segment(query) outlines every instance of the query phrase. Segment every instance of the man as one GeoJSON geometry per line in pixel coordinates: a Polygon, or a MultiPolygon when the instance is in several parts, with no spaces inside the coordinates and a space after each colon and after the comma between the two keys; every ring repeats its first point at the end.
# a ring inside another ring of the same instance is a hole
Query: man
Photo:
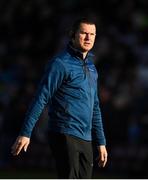
{"type": "Polygon", "coordinates": [[[59,54],[50,60],[35,97],[28,111],[20,133],[12,147],[12,155],[18,155],[23,148],[25,152],[30,142],[31,133],[35,124],[42,112],[45,106],[48,104],[49,110],[49,143],[55,159],[59,179],[60,178],[91,178],[93,165],[93,156],[92,143],[95,143],[98,151],[98,163],[100,167],[104,167],[107,161],[107,157],[106,142],[103,127],[97,92],[97,72],[92,60],[93,60],[93,56],[89,51],[93,48],[96,35],[96,26],[94,22],[88,18],[81,18],[75,22],[70,33],[70,41],[65,51],[59,54]]]}

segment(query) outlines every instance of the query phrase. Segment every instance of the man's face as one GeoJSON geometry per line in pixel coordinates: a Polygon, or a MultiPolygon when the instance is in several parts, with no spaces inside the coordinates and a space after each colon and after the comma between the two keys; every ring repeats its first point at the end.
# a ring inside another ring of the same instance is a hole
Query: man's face
{"type": "Polygon", "coordinates": [[[87,52],[92,49],[93,46],[95,41],[96,33],[96,26],[94,24],[90,24],[82,23],[81,22],[79,30],[76,33],[74,38],[74,42],[73,40],[75,46],[82,52],[85,52],[83,53],[87,52]]]}

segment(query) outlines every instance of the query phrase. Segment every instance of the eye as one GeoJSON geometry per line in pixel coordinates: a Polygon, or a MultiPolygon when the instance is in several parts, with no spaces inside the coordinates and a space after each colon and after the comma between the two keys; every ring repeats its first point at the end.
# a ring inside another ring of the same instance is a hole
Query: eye
{"type": "Polygon", "coordinates": [[[87,35],[94,36],[97,34],[93,33],[86,33],[88,32],[81,31],[80,34],[85,35],[83,34],[87,35]]]}
{"type": "Polygon", "coordinates": [[[91,36],[96,36],[96,34],[94,33],[90,33],[91,36]]]}
{"type": "Polygon", "coordinates": [[[80,34],[88,34],[85,32],[81,31],[80,34]]]}

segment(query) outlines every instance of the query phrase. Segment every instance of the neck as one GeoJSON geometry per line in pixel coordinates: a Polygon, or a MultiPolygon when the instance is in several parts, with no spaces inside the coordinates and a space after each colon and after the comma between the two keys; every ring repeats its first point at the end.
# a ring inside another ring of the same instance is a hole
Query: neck
{"type": "Polygon", "coordinates": [[[83,61],[86,57],[87,55],[87,52],[82,52],[83,57],[83,61]]]}

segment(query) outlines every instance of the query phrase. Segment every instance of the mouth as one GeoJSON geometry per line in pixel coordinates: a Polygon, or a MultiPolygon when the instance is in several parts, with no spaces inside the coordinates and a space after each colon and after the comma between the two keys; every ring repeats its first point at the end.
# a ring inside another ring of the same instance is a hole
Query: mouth
{"type": "Polygon", "coordinates": [[[85,42],[84,45],[87,45],[85,46],[90,45],[92,44],[88,42],[85,42]]]}

